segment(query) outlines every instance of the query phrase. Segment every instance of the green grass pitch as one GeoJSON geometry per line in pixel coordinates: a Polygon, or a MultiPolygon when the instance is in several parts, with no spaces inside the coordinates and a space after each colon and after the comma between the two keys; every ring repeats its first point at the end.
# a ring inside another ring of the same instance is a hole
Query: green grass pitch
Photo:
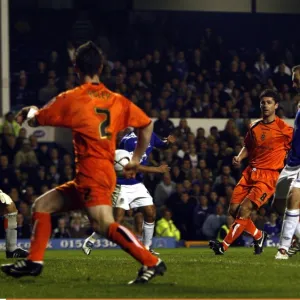
{"type": "MultiPolygon", "coordinates": [[[[16,279],[7,277],[1,272],[0,277],[0,298],[257,298],[295,298],[300,296],[299,272],[300,268],[300,254],[286,261],[275,261],[274,256],[276,252],[276,248],[267,248],[261,256],[254,256],[251,248],[232,248],[223,256],[214,256],[210,249],[203,248],[159,249],[162,259],[166,262],[168,269],[167,273],[162,277],[158,277],[146,285],[127,286],[127,282],[135,278],[139,265],[125,253],[120,250],[94,250],[91,255],[87,257],[79,250],[47,251],[45,267],[41,276],[36,278],[30,277],[16,279]]],[[[6,263],[9,261],[1,258],[0,263],[6,263]]],[[[1,256],[5,257],[2,251],[1,256]]]]}

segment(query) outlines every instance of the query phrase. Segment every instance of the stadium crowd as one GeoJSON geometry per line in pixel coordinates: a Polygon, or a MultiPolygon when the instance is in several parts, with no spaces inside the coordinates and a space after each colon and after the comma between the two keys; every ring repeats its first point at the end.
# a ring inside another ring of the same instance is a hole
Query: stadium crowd
{"type": "MultiPolygon", "coordinates": [[[[154,132],[161,137],[167,137],[170,133],[176,136],[177,142],[164,151],[156,151],[150,156],[149,165],[156,166],[165,163],[171,167],[170,173],[162,176],[154,175],[145,175],[145,184],[154,198],[158,219],[164,217],[167,221],[171,219],[180,232],[182,239],[189,240],[215,238],[223,224],[230,224],[231,220],[227,216],[227,209],[233,189],[240,177],[241,173],[247,162],[245,161],[242,168],[234,168],[231,163],[233,156],[239,153],[243,145],[243,138],[249,127],[251,119],[260,117],[259,94],[266,87],[280,92],[281,100],[277,113],[280,118],[291,118],[295,115],[298,96],[294,96],[291,84],[291,68],[295,60],[292,50],[285,49],[278,41],[274,41],[269,52],[256,52],[249,55],[226,48],[222,38],[207,27],[197,48],[185,50],[169,47],[163,51],[157,49],[124,59],[110,61],[110,54],[105,52],[107,38],[98,39],[98,45],[103,51],[105,59],[101,81],[114,91],[123,94],[140,107],[150,116],[157,119],[154,125],[154,132]],[[228,118],[225,128],[210,127],[210,132],[205,132],[200,123],[211,118],[228,118]],[[187,118],[199,118],[199,126],[196,135],[191,131],[187,118]],[[180,124],[176,128],[169,118],[181,118],[180,124]]],[[[11,196],[20,212],[18,218],[19,238],[28,238],[30,234],[30,207],[38,195],[61,183],[73,179],[74,169],[72,156],[56,145],[39,144],[36,136],[30,136],[13,121],[13,113],[8,113],[1,129],[0,188],[11,196]]],[[[75,33],[62,51],[53,49],[28,69],[13,70],[11,103],[14,111],[27,104],[41,106],[62,91],[74,88],[77,84],[77,79],[74,73],[73,61],[76,47],[81,40],[75,33]]],[[[86,237],[90,230],[87,220],[80,214],[75,212],[71,215],[55,216],[53,226],[53,237],[86,237]]],[[[265,229],[271,235],[278,235],[280,230],[280,219],[274,214],[267,205],[251,216],[259,229],[265,229]]],[[[85,24],[80,30],[87,36],[90,29],[87,19],[85,24]]],[[[133,227],[133,215],[130,211],[125,222],[133,227]]]]}

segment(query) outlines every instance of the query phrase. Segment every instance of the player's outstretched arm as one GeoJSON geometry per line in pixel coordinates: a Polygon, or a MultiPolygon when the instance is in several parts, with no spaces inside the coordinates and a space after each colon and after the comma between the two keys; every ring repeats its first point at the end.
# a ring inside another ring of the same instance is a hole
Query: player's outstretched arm
{"type": "Polygon", "coordinates": [[[167,144],[169,145],[170,144],[174,144],[176,141],[176,137],[174,135],[170,135],[166,138],[165,139],[167,144]]]}
{"type": "Polygon", "coordinates": [[[131,167],[131,164],[133,163],[130,163],[126,165],[123,170],[123,176],[128,179],[133,179],[134,177],[135,179],[136,173],[157,173],[161,174],[169,172],[169,168],[168,165],[162,165],[158,167],[149,166],[137,165],[135,168],[131,167]]]}
{"type": "Polygon", "coordinates": [[[247,157],[248,157],[248,151],[246,147],[244,146],[238,155],[239,156],[235,156],[233,159],[233,165],[236,166],[240,166],[241,161],[247,157]]]}
{"type": "Polygon", "coordinates": [[[139,128],[138,133],[138,137],[137,144],[132,157],[132,161],[138,163],[139,163],[149,144],[151,139],[151,137],[153,130],[153,122],[151,121],[148,125],[142,128],[139,128]]]}
{"type": "Polygon", "coordinates": [[[40,125],[35,117],[35,115],[38,111],[38,108],[35,106],[29,106],[21,109],[18,113],[15,118],[18,124],[22,125],[27,119],[28,121],[28,125],[31,127],[36,127],[40,125]]]}
{"type": "Polygon", "coordinates": [[[149,166],[139,165],[137,169],[139,173],[165,173],[169,172],[170,169],[168,165],[162,165],[157,167],[151,166],[149,166]]]}
{"type": "Polygon", "coordinates": [[[172,135],[169,135],[168,137],[161,139],[154,133],[153,132],[154,142],[154,147],[159,148],[157,149],[164,148],[165,148],[171,144],[175,143],[176,141],[176,137],[172,135]]]}

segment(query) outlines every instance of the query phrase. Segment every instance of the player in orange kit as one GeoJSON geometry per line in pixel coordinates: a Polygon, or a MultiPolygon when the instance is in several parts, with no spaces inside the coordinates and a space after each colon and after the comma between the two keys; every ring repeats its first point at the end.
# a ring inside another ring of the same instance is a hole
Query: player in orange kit
{"type": "MultiPolygon", "coordinates": [[[[112,214],[111,197],[116,184],[116,177],[114,169],[114,158],[116,143],[116,136],[118,132],[128,127],[139,128],[138,141],[131,162],[124,168],[130,173],[135,172],[151,138],[153,127],[151,120],[136,106],[126,98],[109,90],[100,82],[99,77],[103,67],[102,56],[97,48],[91,41],[80,46],[76,52],[75,67],[80,79],[81,85],[76,88],[59,95],[45,107],[39,110],[28,122],[30,126],[52,126],[67,127],[72,129],[76,166],[76,175],[74,180],[66,183],[48,192],[37,199],[33,206],[33,229],[29,256],[27,260],[23,260],[9,265],[2,265],[1,269],[6,274],[14,277],[29,276],[36,276],[42,273],[44,254],[51,232],[51,213],[82,209],[86,211],[95,231],[99,234],[106,237],[117,244],[143,265],[138,274],[137,278],[129,283],[146,283],[157,275],[162,275],[166,270],[165,264],[146,249],[128,229],[115,222],[112,214]]],[[[21,124],[31,111],[29,106],[19,113],[18,119],[21,124]]]]}
{"type": "Polygon", "coordinates": [[[263,250],[263,245],[267,236],[266,233],[256,228],[250,217],[253,210],[258,209],[263,205],[267,203],[268,199],[274,194],[276,185],[280,170],[284,167],[284,160],[288,151],[289,151],[293,132],[293,128],[275,115],[275,112],[278,107],[279,95],[275,91],[267,89],[262,92],[260,96],[260,106],[262,114],[262,119],[256,121],[252,124],[250,129],[245,138],[245,145],[237,156],[233,158],[233,165],[239,165],[244,158],[248,157],[249,161],[249,165],[244,171],[241,179],[235,188],[232,197],[229,209],[229,213],[236,218],[223,242],[213,240],[209,242],[210,248],[214,251],[216,255],[222,255],[235,240],[245,231],[254,237],[254,254],[261,254],[263,250]]]}

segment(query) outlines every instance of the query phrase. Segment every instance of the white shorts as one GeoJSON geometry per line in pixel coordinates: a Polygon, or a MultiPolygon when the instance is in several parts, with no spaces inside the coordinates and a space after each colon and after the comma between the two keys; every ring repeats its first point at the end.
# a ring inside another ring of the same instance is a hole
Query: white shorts
{"type": "Polygon", "coordinates": [[[286,199],[290,188],[297,187],[295,188],[300,188],[300,166],[291,167],[287,165],[285,167],[280,174],[276,186],[275,197],[273,198],[278,199],[286,199]]]}
{"type": "Polygon", "coordinates": [[[153,199],[152,197],[142,182],[137,184],[131,185],[117,185],[113,193],[112,198],[113,207],[118,207],[127,210],[141,207],[153,205],[153,199]]]}

